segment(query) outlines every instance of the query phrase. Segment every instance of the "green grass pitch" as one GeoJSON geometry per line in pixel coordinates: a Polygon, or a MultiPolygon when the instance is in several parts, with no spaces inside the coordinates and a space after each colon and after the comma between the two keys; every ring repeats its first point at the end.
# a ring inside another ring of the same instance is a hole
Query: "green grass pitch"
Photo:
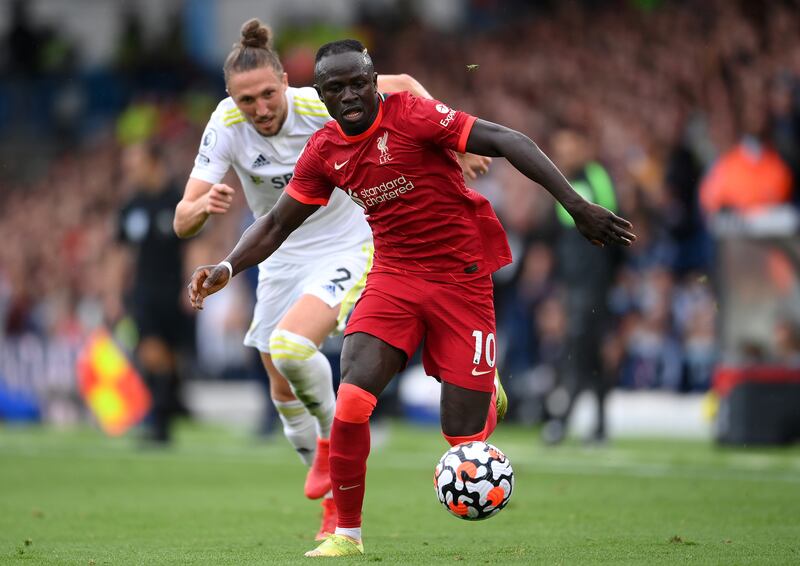
{"type": "MultiPolygon", "coordinates": [[[[337,564],[376,562],[391,564],[463,563],[468,564],[800,564],[800,449],[729,450],[693,441],[617,440],[602,448],[585,448],[577,444],[547,449],[538,443],[535,431],[503,425],[491,440],[510,457],[516,473],[516,490],[508,508],[489,521],[470,523],[449,516],[436,500],[432,485],[433,466],[447,447],[437,430],[393,423],[385,427],[386,443],[375,443],[369,464],[364,528],[366,555],[355,559],[336,559],[337,564]]],[[[74,565],[171,564],[308,564],[302,553],[314,547],[313,536],[318,525],[318,504],[302,498],[304,468],[281,436],[261,442],[244,433],[191,425],[180,430],[176,447],[166,451],[139,450],[132,438],[110,439],[91,429],[61,432],[40,428],[0,428],[0,564],[70,564],[74,565]]]]}

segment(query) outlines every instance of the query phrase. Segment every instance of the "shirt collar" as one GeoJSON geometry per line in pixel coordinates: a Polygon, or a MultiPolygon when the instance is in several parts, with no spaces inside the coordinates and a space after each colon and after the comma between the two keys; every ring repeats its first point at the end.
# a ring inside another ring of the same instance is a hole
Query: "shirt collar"
{"type": "Polygon", "coordinates": [[[379,103],[377,116],[367,130],[359,134],[352,136],[347,135],[342,129],[339,123],[335,122],[336,129],[345,141],[352,143],[360,141],[369,137],[376,131],[382,122],[384,98],[383,94],[379,93],[379,103]]]}

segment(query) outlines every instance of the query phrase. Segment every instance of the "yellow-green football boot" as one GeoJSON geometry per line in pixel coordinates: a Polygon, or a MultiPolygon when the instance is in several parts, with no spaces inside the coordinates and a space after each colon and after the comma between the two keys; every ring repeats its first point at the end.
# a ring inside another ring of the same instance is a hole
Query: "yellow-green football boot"
{"type": "Polygon", "coordinates": [[[496,411],[498,420],[504,419],[508,409],[508,398],[500,379],[499,371],[496,370],[494,382],[496,393],[496,411]]]}
{"type": "Polygon", "coordinates": [[[330,557],[353,556],[364,555],[364,550],[363,543],[345,535],[332,534],[328,537],[315,549],[305,553],[305,557],[330,557]]]}

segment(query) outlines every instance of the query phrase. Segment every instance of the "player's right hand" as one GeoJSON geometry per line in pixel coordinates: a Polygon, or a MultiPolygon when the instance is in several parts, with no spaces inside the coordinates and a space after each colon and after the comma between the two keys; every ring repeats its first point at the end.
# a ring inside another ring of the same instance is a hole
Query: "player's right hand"
{"type": "Polygon", "coordinates": [[[226,184],[219,183],[213,185],[206,196],[206,201],[204,211],[208,214],[225,214],[230,208],[235,190],[226,184]]]}
{"type": "Polygon", "coordinates": [[[214,293],[225,287],[229,279],[229,272],[226,266],[217,264],[218,265],[206,265],[198,267],[193,273],[188,288],[190,302],[192,307],[197,310],[202,310],[205,297],[214,293]]]}
{"type": "Polygon", "coordinates": [[[636,239],[632,224],[627,220],[614,214],[609,210],[601,206],[584,200],[580,206],[569,211],[575,222],[576,227],[589,242],[596,246],[603,247],[607,244],[617,244],[630,247],[636,239]]]}

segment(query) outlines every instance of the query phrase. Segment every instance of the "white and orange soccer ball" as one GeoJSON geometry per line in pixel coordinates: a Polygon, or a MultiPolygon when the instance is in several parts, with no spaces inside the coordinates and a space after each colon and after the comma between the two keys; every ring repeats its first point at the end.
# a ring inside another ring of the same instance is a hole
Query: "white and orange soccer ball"
{"type": "Polygon", "coordinates": [[[452,447],[444,454],[435,468],[434,477],[434,485],[438,499],[450,513],[462,519],[473,521],[486,519],[495,515],[507,505],[514,488],[514,474],[509,459],[493,445],[478,441],[474,441],[452,447]]]}

